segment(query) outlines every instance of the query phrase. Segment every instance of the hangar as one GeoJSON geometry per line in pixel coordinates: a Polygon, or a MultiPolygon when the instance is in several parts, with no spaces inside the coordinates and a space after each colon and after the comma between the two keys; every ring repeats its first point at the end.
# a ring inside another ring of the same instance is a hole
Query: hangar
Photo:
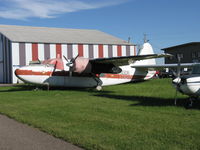
{"type": "Polygon", "coordinates": [[[200,42],[189,42],[191,43],[187,43],[183,44],[170,47],[165,48],[161,49],[164,50],[165,53],[171,54],[176,57],[171,57],[165,58],[165,63],[168,64],[173,64],[178,62],[177,56],[178,58],[178,55],[181,59],[181,63],[187,63],[200,62],[200,42]]]}
{"type": "Polygon", "coordinates": [[[28,65],[30,61],[43,60],[51,58],[55,58],[63,55],[70,59],[78,55],[87,58],[96,58],[125,56],[136,55],[136,46],[133,44],[108,34],[97,30],[75,29],[56,28],[40,27],[24,26],[4,25],[0,25],[0,83],[17,83],[17,79],[14,74],[14,71],[18,68],[22,66],[28,65]]]}

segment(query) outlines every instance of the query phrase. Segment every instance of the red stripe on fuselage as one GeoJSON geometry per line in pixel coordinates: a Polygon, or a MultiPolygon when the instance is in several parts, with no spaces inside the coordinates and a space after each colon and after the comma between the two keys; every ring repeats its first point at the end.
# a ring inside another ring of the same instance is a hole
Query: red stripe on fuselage
{"type": "MultiPolygon", "coordinates": [[[[55,72],[49,71],[45,71],[47,72],[43,71],[37,72],[38,71],[27,70],[23,70],[17,69],[15,72],[15,73],[18,77],[20,75],[24,75],[39,76],[69,76],[70,72],[69,74],[69,71],[53,71],[55,72]]],[[[76,77],[92,77],[92,74],[80,74],[73,72],[73,73],[72,75],[76,77]]]]}
{"type": "MultiPolygon", "coordinates": [[[[44,72],[46,71],[40,72],[38,72],[30,70],[23,70],[17,69],[15,72],[15,74],[19,76],[20,75],[25,75],[40,76],[38,75],[43,76],[67,76],[65,77],[69,76],[69,72],[67,71],[59,71],[51,72],[53,71],[44,72]]],[[[104,78],[121,79],[143,79],[146,77],[142,75],[131,75],[115,74],[102,74],[101,73],[100,78],[104,78]]],[[[72,76],[75,77],[93,77],[93,75],[91,74],[80,74],[73,72],[72,76]]]]}

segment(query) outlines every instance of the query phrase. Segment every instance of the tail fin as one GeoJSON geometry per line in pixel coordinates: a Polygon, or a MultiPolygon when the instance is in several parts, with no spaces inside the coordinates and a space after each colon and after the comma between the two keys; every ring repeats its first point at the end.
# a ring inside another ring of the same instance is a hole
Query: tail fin
{"type": "MultiPolygon", "coordinates": [[[[152,47],[150,43],[146,42],[146,44],[145,42],[140,50],[138,55],[143,55],[154,54],[153,48],[152,47]]],[[[145,59],[147,60],[143,60],[137,61],[133,64],[138,65],[148,65],[146,64],[151,65],[155,65],[156,64],[156,60],[154,59],[145,59]]]]}

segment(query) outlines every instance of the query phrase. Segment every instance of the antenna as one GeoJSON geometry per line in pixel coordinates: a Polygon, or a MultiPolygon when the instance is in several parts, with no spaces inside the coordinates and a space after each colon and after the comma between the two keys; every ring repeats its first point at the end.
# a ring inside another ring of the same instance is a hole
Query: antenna
{"type": "Polygon", "coordinates": [[[131,37],[128,37],[128,43],[130,43],[131,37]]]}
{"type": "Polygon", "coordinates": [[[147,35],[148,34],[144,33],[144,43],[146,43],[150,40],[147,40],[147,35]]]}
{"type": "Polygon", "coordinates": [[[137,44],[138,50],[137,56],[138,55],[139,55],[142,48],[142,45],[141,44],[137,44]]]}

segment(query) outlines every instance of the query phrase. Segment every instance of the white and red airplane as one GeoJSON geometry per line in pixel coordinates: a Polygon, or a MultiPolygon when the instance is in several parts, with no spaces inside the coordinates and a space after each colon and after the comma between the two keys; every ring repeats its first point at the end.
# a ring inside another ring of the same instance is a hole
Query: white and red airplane
{"type": "Polygon", "coordinates": [[[99,91],[104,86],[120,84],[129,82],[134,81],[151,79],[155,75],[156,71],[150,70],[146,67],[138,68],[134,68],[134,65],[155,65],[156,63],[155,58],[166,57],[166,54],[154,54],[152,47],[149,43],[144,43],[143,47],[140,51],[139,55],[135,56],[131,56],[108,58],[104,58],[90,59],[79,57],[74,58],[69,60],[63,56],[63,59],[59,58],[52,59],[46,60],[38,64],[32,64],[20,68],[15,71],[16,76],[21,80],[27,83],[37,84],[50,86],[75,87],[96,87],[99,91]]]}

